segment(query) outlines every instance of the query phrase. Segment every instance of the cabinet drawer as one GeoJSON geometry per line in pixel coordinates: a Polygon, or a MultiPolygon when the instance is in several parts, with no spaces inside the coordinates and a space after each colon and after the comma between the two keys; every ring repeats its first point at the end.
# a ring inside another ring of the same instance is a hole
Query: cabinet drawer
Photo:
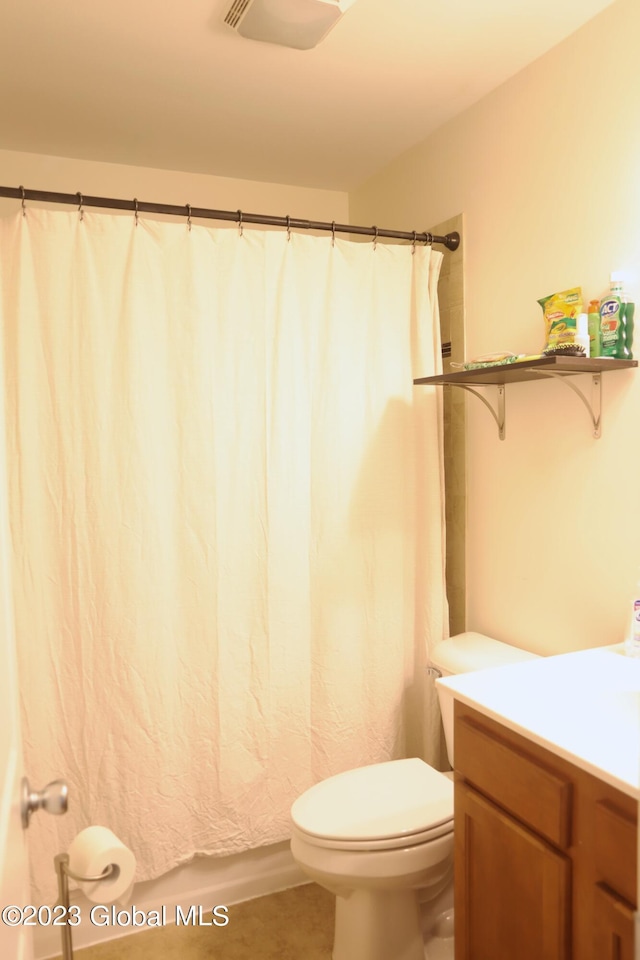
{"type": "Polygon", "coordinates": [[[497,736],[479,722],[466,716],[457,716],[455,730],[455,758],[456,768],[462,777],[553,844],[562,849],[568,848],[571,842],[571,814],[572,786],[571,782],[497,736]]]}
{"type": "Polygon", "coordinates": [[[595,803],[594,820],[594,833],[595,863],[598,880],[603,882],[631,904],[635,904],[636,896],[636,844],[637,840],[636,825],[633,819],[606,799],[595,803]]]}

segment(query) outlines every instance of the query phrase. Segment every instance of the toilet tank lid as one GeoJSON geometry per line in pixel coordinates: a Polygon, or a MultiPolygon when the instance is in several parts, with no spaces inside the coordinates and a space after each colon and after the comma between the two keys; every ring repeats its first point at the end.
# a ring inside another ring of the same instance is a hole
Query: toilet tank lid
{"type": "Polygon", "coordinates": [[[535,659],[537,655],[476,632],[468,631],[438,642],[433,649],[430,658],[430,665],[450,674],[457,674],[535,659]]]}

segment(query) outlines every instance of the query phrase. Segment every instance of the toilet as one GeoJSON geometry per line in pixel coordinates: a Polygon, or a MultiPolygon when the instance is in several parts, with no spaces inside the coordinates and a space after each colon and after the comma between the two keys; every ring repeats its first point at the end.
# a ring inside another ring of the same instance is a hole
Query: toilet
{"type": "MultiPolygon", "coordinates": [[[[332,960],[453,960],[453,784],[451,774],[440,773],[416,757],[363,766],[331,777],[311,787],[294,802],[291,809],[291,852],[300,869],[311,879],[336,895],[336,912],[332,960]]],[[[446,676],[533,659],[536,655],[470,631],[440,642],[434,649],[428,666],[433,676],[446,676]]],[[[453,693],[437,685],[449,760],[453,758],[453,693]]]]}

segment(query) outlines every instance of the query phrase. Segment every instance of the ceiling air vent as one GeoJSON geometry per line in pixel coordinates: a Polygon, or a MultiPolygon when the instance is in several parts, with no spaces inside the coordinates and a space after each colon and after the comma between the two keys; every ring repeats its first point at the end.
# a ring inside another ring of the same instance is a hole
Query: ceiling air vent
{"type": "Polygon", "coordinates": [[[309,49],[314,47],[324,38],[355,0],[234,0],[223,21],[243,37],[300,49],[309,49]]]}

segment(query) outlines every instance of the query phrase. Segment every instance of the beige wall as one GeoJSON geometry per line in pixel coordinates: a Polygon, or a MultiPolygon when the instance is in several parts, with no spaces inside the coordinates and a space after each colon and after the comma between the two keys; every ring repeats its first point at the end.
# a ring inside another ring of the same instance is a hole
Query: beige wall
{"type": "MultiPolygon", "coordinates": [[[[140,201],[196,206],[228,210],[241,209],[245,212],[349,223],[347,193],[188,173],[0,150],[0,185],[70,193],[130,199],[137,197],[140,201]]],[[[16,202],[0,199],[0,214],[17,208],[16,202]]],[[[212,221],[212,226],[221,224],[212,221]]]]}
{"type": "MultiPolygon", "coordinates": [[[[640,4],[635,0],[619,0],[575,34],[351,194],[351,220],[418,230],[462,212],[467,356],[500,349],[538,353],[544,344],[539,297],[580,284],[587,298],[598,297],[608,285],[610,270],[626,271],[630,298],[640,302],[640,78],[637,64],[640,35],[640,4]]],[[[603,375],[603,437],[595,440],[586,408],[565,385],[548,381],[507,387],[507,439],[500,443],[492,418],[476,398],[467,397],[467,626],[546,654],[621,641],[627,627],[631,594],[640,562],[640,373],[625,371],[603,375]]],[[[589,393],[591,379],[582,377],[579,384],[589,393]]],[[[636,360],[640,354],[640,333],[636,337],[636,360]]]]}

